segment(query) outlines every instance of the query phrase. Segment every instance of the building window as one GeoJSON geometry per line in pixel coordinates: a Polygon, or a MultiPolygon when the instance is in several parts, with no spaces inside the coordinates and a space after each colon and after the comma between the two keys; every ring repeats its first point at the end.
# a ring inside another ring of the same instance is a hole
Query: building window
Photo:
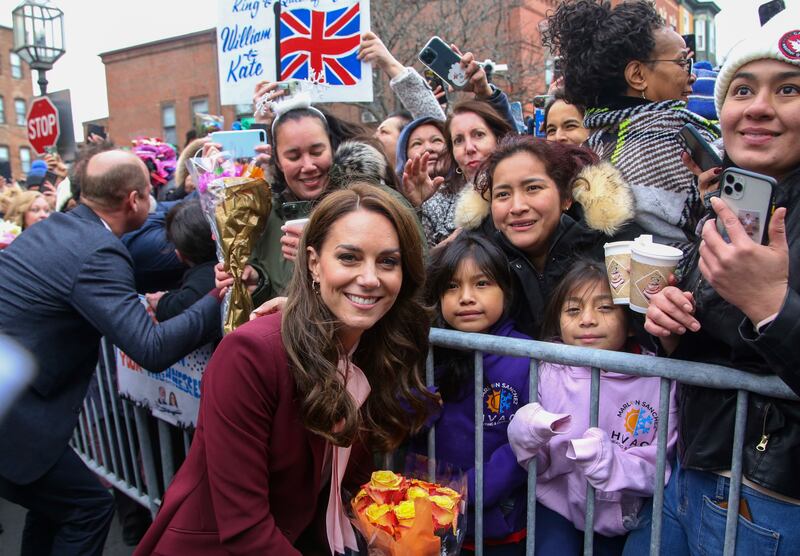
{"type": "Polygon", "coordinates": [[[15,108],[15,112],[16,124],[20,126],[26,126],[26,120],[27,112],[25,100],[21,99],[15,99],[14,104],[15,108]]]}
{"type": "Polygon", "coordinates": [[[682,15],[683,15],[682,20],[683,18],[683,29],[682,27],[683,34],[691,34],[692,32],[690,22],[690,16],[688,12],[684,11],[682,15]]]}
{"type": "Polygon", "coordinates": [[[10,152],[8,147],[6,146],[0,146],[0,163],[7,162],[9,162],[10,158],[10,152]]]}
{"type": "Polygon", "coordinates": [[[31,150],[27,147],[20,147],[19,152],[22,173],[26,174],[30,171],[31,161],[31,150]]]}
{"type": "Polygon", "coordinates": [[[163,140],[168,143],[177,144],[176,119],[175,104],[166,104],[161,106],[161,112],[163,135],[163,140]]]}
{"type": "Polygon", "coordinates": [[[12,77],[16,79],[20,79],[23,77],[23,73],[21,59],[16,53],[12,52],[10,55],[10,61],[11,73],[12,77]]]}
{"type": "Polygon", "coordinates": [[[702,52],[706,50],[706,19],[695,19],[695,25],[696,47],[697,51],[702,52]]]}
{"type": "Polygon", "coordinates": [[[716,50],[715,23],[712,21],[710,21],[708,27],[708,49],[709,53],[714,54],[716,50]]]}
{"type": "Polygon", "coordinates": [[[199,99],[195,99],[191,101],[191,112],[192,118],[196,114],[209,114],[208,98],[201,98],[199,99]]]}
{"type": "Polygon", "coordinates": [[[5,114],[4,102],[4,98],[0,95],[0,124],[2,124],[6,123],[5,114]]]}

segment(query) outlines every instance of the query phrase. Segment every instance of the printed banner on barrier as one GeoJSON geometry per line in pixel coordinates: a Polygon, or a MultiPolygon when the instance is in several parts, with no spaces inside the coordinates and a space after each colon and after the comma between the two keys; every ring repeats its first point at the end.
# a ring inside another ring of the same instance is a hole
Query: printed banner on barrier
{"type": "Polygon", "coordinates": [[[361,34],[370,30],[370,0],[219,0],[217,32],[218,64],[222,104],[251,104],[255,86],[260,80],[281,81],[292,79],[311,82],[312,102],[371,102],[373,98],[371,65],[357,60],[361,34]]]}
{"type": "Polygon", "coordinates": [[[200,396],[200,382],[205,368],[213,352],[213,345],[209,344],[197,349],[160,373],[152,373],[144,369],[118,348],[114,347],[117,371],[118,389],[120,396],[147,407],[155,417],[182,428],[196,427],[200,396]]]}

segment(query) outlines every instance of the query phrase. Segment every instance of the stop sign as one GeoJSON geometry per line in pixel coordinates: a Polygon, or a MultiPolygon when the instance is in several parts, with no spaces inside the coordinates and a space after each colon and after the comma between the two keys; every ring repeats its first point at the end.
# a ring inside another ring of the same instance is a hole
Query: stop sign
{"type": "Polygon", "coordinates": [[[30,106],[27,116],[27,131],[29,142],[36,152],[41,155],[45,154],[45,149],[56,144],[60,133],[58,108],[46,97],[42,97],[33,101],[30,106]]]}

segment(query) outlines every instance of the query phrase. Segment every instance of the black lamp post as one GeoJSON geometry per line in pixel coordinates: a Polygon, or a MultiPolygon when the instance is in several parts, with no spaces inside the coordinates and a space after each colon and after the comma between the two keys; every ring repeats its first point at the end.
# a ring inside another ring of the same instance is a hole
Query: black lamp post
{"type": "Polygon", "coordinates": [[[47,0],[26,0],[12,11],[14,43],[13,49],[31,68],[38,70],[38,82],[42,97],[46,94],[47,85],[46,72],[51,69],[55,61],[65,53],[64,45],[63,12],[58,8],[50,5],[47,0]]]}

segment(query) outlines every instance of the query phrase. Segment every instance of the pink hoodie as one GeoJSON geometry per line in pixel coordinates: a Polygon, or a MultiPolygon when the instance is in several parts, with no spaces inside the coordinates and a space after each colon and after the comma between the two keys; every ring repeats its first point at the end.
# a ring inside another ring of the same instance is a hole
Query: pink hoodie
{"type": "MultiPolygon", "coordinates": [[[[589,412],[591,372],[588,368],[541,363],[539,379],[539,403],[528,404],[518,410],[508,429],[509,441],[519,463],[525,467],[531,458],[537,457],[537,501],[572,521],[576,528],[585,530],[586,479],[596,488],[594,531],[606,536],[614,536],[626,533],[634,521],[643,503],[654,491],[658,427],[660,423],[659,394],[660,379],[637,377],[601,371],[598,428],[589,428],[589,412]]],[[[677,438],[677,414],[674,382],[671,391],[667,453],[668,463],[677,438]]],[[[665,482],[669,477],[670,468],[667,462],[665,482]]]]}

